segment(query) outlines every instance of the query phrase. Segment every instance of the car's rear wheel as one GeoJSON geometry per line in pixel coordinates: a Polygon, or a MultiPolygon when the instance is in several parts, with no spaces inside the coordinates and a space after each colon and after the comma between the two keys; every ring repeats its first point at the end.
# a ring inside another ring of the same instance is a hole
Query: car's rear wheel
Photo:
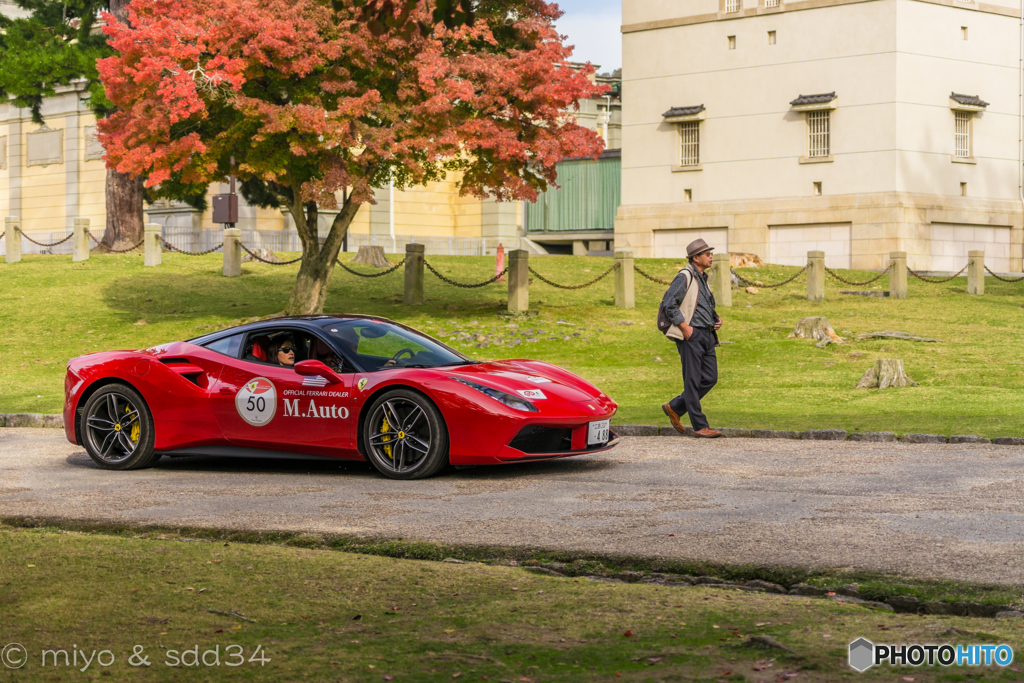
{"type": "Polygon", "coordinates": [[[150,467],[158,458],[154,450],[154,427],[151,413],[139,393],[127,385],[113,384],[100,388],[86,402],[82,424],[83,444],[92,460],[105,469],[129,470],[150,467]]]}
{"type": "Polygon", "coordinates": [[[448,463],[448,437],[443,418],[434,404],[421,394],[403,389],[396,389],[383,394],[370,407],[369,418],[364,425],[363,441],[367,456],[375,468],[385,476],[394,479],[418,479],[434,475],[448,463]]]}

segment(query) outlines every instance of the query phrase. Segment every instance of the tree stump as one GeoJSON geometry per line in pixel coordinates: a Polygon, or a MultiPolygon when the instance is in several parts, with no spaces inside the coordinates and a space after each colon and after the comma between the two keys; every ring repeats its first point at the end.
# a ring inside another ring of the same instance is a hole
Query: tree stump
{"type": "Polygon", "coordinates": [[[349,261],[352,263],[363,263],[372,265],[379,268],[386,268],[391,266],[385,256],[383,247],[379,246],[368,246],[364,245],[359,247],[356,256],[349,261]]]}
{"type": "Polygon", "coordinates": [[[793,333],[789,334],[789,338],[801,338],[812,339],[818,342],[817,346],[823,347],[831,343],[842,343],[844,340],[834,331],[826,317],[804,317],[798,323],[793,333]]]}
{"type": "MultiPolygon", "coordinates": [[[[251,251],[264,261],[268,261],[272,263],[281,263],[281,261],[270,249],[260,247],[251,251]]],[[[241,263],[246,263],[255,261],[257,260],[247,253],[243,253],[241,260],[241,263]]]]}
{"type": "Polygon", "coordinates": [[[866,371],[855,388],[877,388],[881,389],[892,387],[919,386],[919,384],[910,379],[905,373],[902,359],[878,359],[872,368],[866,371]]]}

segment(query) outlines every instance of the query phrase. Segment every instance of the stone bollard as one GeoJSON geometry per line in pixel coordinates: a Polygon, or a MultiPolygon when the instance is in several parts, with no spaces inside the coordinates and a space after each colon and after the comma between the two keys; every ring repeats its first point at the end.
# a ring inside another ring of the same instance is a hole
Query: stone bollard
{"type": "Polygon", "coordinates": [[[823,251],[809,251],[807,256],[808,258],[807,281],[807,299],[810,301],[823,301],[825,297],[824,290],[825,267],[824,262],[825,255],[823,251]]]}
{"type": "Polygon", "coordinates": [[[229,277],[241,276],[241,230],[237,228],[229,228],[223,230],[223,265],[222,272],[224,276],[229,277]]]}
{"type": "Polygon", "coordinates": [[[408,305],[419,305],[423,303],[424,293],[424,258],[425,248],[424,244],[410,243],[406,245],[406,254],[404,288],[404,303],[408,305]]]}
{"type": "Polygon", "coordinates": [[[730,257],[728,253],[717,253],[713,255],[713,261],[710,282],[712,291],[717,306],[728,307],[732,307],[731,266],[730,257]]]}
{"type": "Polygon", "coordinates": [[[151,223],[145,225],[144,232],[144,266],[159,266],[162,262],[162,246],[160,241],[162,228],[161,225],[151,223]]]}
{"type": "Polygon", "coordinates": [[[89,239],[88,233],[90,222],[89,218],[75,218],[73,224],[74,235],[72,239],[73,245],[73,262],[80,262],[88,259],[90,254],[89,239]]]}
{"type": "Polygon", "coordinates": [[[615,279],[615,306],[630,309],[635,307],[634,263],[632,251],[618,251],[614,253],[615,279]]]}
{"type": "Polygon", "coordinates": [[[508,253],[509,261],[508,284],[508,311],[514,313],[526,313],[529,309],[529,253],[525,250],[513,250],[508,253]]]}
{"type": "Polygon", "coordinates": [[[984,295],[985,282],[984,257],[984,250],[972,250],[968,252],[969,259],[968,266],[968,294],[975,295],[984,295]]]}
{"type": "Polygon", "coordinates": [[[5,222],[5,232],[4,237],[5,241],[6,253],[5,261],[9,264],[21,261],[21,246],[20,221],[18,217],[12,216],[7,216],[5,222]]]}
{"type": "Polygon", "coordinates": [[[889,292],[890,298],[899,299],[906,299],[908,295],[907,274],[907,253],[902,251],[895,251],[890,253],[889,292]]]}

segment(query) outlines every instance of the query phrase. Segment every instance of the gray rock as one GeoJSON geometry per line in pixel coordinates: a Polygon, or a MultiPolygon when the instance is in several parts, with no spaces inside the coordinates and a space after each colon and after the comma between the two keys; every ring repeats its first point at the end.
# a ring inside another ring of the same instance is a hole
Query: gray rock
{"type": "Polygon", "coordinates": [[[752,433],[750,429],[732,428],[723,428],[720,430],[722,433],[722,437],[727,438],[750,438],[752,433]]]}
{"type": "Polygon", "coordinates": [[[793,586],[789,591],[789,595],[814,596],[823,596],[830,592],[826,589],[813,586],[804,583],[800,583],[793,586]]]}
{"type": "Polygon", "coordinates": [[[830,440],[841,441],[847,439],[848,431],[837,429],[827,429],[825,430],[807,430],[800,433],[800,438],[806,440],[830,440]]]}
{"type": "Polygon", "coordinates": [[[973,435],[956,435],[949,437],[949,443],[966,443],[985,444],[992,443],[990,439],[973,435]]]}
{"type": "Polygon", "coordinates": [[[659,436],[659,429],[657,426],[641,425],[612,425],[610,430],[621,436],[659,436]]]}
{"type": "Polygon", "coordinates": [[[1024,618],[1024,612],[1016,610],[1007,610],[999,612],[995,615],[995,619],[1011,619],[1024,618]]]}
{"type": "Polygon", "coordinates": [[[751,438],[770,439],[800,439],[800,433],[795,431],[774,430],[751,430],[751,438]]]}
{"type": "Polygon", "coordinates": [[[880,602],[866,600],[851,596],[841,595],[829,596],[832,601],[856,604],[869,608],[885,611],[894,612],[894,608],[888,604],[880,602]]]}
{"type": "Polygon", "coordinates": [[[930,602],[924,603],[923,608],[926,614],[935,615],[961,615],[961,610],[952,603],[934,601],[930,602]]]}
{"type": "Polygon", "coordinates": [[[841,595],[858,598],[861,598],[858,584],[848,584],[837,587],[834,592],[841,595]]]}
{"type": "Polygon", "coordinates": [[[446,563],[461,564],[466,564],[466,562],[453,557],[443,558],[442,562],[446,563]]]}
{"type": "Polygon", "coordinates": [[[682,575],[657,573],[654,573],[640,580],[639,583],[676,586],[689,586],[693,583],[690,578],[682,575]]]}
{"type": "Polygon", "coordinates": [[[547,563],[543,563],[539,566],[554,571],[561,574],[567,574],[570,572],[570,568],[567,564],[559,562],[551,562],[547,563]]]}
{"type": "Polygon", "coordinates": [[[677,436],[693,436],[693,431],[692,427],[684,427],[685,431],[685,434],[681,434],[672,426],[659,428],[659,435],[663,437],[670,436],[668,437],[677,436]]]}
{"type": "Polygon", "coordinates": [[[43,418],[42,414],[7,414],[6,427],[24,427],[39,428],[43,427],[43,418]]]}
{"type": "Polygon", "coordinates": [[[920,444],[925,443],[947,443],[948,439],[945,435],[925,434],[904,434],[899,437],[899,442],[920,444]]]}
{"type": "Polygon", "coordinates": [[[1024,438],[1020,437],[998,437],[994,439],[993,438],[992,443],[998,445],[1009,445],[1020,446],[1024,445],[1024,438]]]}
{"type": "Polygon", "coordinates": [[[43,427],[48,428],[57,428],[64,429],[64,422],[63,415],[59,414],[47,414],[43,416],[43,427]]]}
{"type": "Polygon", "coordinates": [[[991,618],[1001,611],[1005,611],[1007,606],[1001,605],[983,604],[975,602],[966,602],[967,612],[967,616],[972,617],[991,618]]]}
{"type": "Polygon", "coordinates": [[[892,605],[896,612],[906,612],[917,613],[921,605],[919,599],[911,596],[894,595],[887,598],[887,603],[892,605]]]}
{"type": "Polygon", "coordinates": [[[646,576],[642,572],[636,571],[624,571],[613,574],[612,577],[628,583],[634,583],[638,582],[646,576]]]}
{"type": "Polygon", "coordinates": [[[715,585],[731,583],[716,577],[704,576],[698,576],[693,579],[693,585],[715,585]]]}
{"type": "Polygon", "coordinates": [[[525,571],[536,574],[547,575],[551,576],[564,577],[564,575],[560,573],[550,569],[543,567],[524,567],[525,571]]]}
{"type": "Polygon", "coordinates": [[[895,433],[887,432],[865,432],[863,433],[853,433],[849,434],[848,439],[852,441],[869,442],[893,442],[897,440],[897,436],[895,433]]]}
{"type": "Polygon", "coordinates": [[[586,577],[589,581],[608,583],[626,583],[619,579],[612,578],[603,576],[592,575],[586,577]]]}
{"type": "Polygon", "coordinates": [[[750,588],[757,588],[769,593],[782,594],[786,594],[788,591],[782,586],[778,584],[761,580],[752,580],[747,582],[743,585],[750,588]]]}
{"type": "Polygon", "coordinates": [[[6,425],[7,415],[5,414],[0,414],[0,427],[5,427],[6,425]]]}

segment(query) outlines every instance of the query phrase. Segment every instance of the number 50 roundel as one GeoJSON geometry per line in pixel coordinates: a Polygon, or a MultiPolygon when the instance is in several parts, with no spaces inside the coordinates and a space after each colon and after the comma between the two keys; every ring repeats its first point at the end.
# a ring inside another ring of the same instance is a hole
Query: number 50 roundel
{"type": "Polygon", "coordinates": [[[255,426],[263,426],[270,422],[276,413],[277,398],[276,389],[272,382],[265,378],[259,377],[248,381],[236,395],[235,403],[239,416],[249,424],[255,426]]]}

